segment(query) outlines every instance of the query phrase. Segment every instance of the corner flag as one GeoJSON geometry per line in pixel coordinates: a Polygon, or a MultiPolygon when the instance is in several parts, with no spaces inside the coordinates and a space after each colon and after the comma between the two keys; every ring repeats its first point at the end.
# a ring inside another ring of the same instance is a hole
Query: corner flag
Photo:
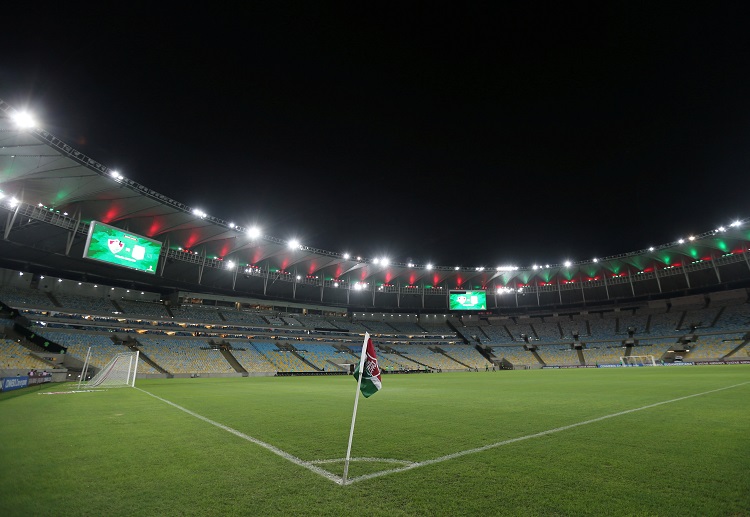
{"type": "Polygon", "coordinates": [[[359,382],[360,370],[362,366],[364,373],[360,385],[360,390],[364,397],[368,397],[376,393],[382,388],[381,379],[381,375],[373,343],[368,333],[366,336],[366,343],[363,347],[363,356],[356,368],[353,374],[354,378],[359,382]]]}
{"type": "MultiPolygon", "coordinates": [[[[368,332],[365,332],[360,360],[353,374],[353,375],[358,384],[359,389],[364,397],[368,397],[375,393],[381,389],[381,374],[373,344],[368,332]]],[[[348,444],[344,467],[344,472],[342,478],[342,485],[346,485],[348,474],[353,436],[354,431],[359,397],[355,389],[355,399],[348,444]]]]}

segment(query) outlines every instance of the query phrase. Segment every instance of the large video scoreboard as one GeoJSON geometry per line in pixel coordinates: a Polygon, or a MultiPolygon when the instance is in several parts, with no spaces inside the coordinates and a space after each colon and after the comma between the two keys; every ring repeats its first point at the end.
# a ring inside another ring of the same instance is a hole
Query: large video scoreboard
{"type": "Polygon", "coordinates": [[[148,273],[155,274],[157,267],[162,245],[159,241],[154,240],[113,227],[97,221],[91,221],[83,258],[87,258],[148,273]]]}

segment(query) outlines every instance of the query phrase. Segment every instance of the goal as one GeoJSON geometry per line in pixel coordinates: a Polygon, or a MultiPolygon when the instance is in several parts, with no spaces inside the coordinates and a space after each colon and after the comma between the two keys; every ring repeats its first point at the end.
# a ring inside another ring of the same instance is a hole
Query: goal
{"type": "MultiPolygon", "coordinates": [[[[84,385],[85,388],[104,388],[127,387],[134,387],[136,377],[139,355],[139,351],[116,354],[93,378],[84,385]]],[[[90,349],[89,349],[79,383],[79,390],[81,387],[81,383],[85,378],[89,366],[90,358],[90,349]]]]}
{"type": "Polygon", "coordinates": [[[622,366],[657,366],[653,355],[634,355],[630,356],[621,356],[620,359],[622,366]]]}

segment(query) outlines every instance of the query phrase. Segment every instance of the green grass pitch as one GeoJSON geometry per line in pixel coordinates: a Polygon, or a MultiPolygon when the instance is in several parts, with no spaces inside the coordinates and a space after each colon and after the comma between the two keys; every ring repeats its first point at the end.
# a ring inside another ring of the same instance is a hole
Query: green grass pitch
{"type": "Polygon", "coordinates": [[[383,376],[383,390],[367,399],[360,398],[347,486],[340,485],[357,383],[349,376],[265,378],[138,380],[135,388],[110,389],[102,392],[49,395],[44,392],[70,390],[74,385],[58,384],[2,394],[0,403],[0,513],[5,516],[316,515],[587,515],[750,516],[750,366],[721,366],[477,372],[383,376]]]}

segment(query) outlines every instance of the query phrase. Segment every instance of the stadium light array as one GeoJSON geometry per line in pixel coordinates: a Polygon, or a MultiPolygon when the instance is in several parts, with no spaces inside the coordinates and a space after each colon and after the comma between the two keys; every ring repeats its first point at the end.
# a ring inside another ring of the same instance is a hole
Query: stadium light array
{"type": "Polygon", "coordinates": [[[572,263],[570,260],[566,260],[564,263],[564,266],[567,267],[571,267],[572,263]]]}
{"type": "Polygon", "coordinates": [[[17,126],[22,129],[34,128],[38,126],[33,116],[29,112],[24,111],[12,113],[12,119],[17,126]]]}
{"type": "Polygon", "coordinates": [[[291,249],[299,249],[300,247],[300,243],[299,241],[295,239],[291,239],[288,243],[288,247],[291,249]]]}
{"type": "Polygon", "coordinates": [[[259,228],[254,226],[254,227],[249,228],[247,231],[248,236],[252,239],[254,239],[260,236],[261,232],[259,228]]]}

